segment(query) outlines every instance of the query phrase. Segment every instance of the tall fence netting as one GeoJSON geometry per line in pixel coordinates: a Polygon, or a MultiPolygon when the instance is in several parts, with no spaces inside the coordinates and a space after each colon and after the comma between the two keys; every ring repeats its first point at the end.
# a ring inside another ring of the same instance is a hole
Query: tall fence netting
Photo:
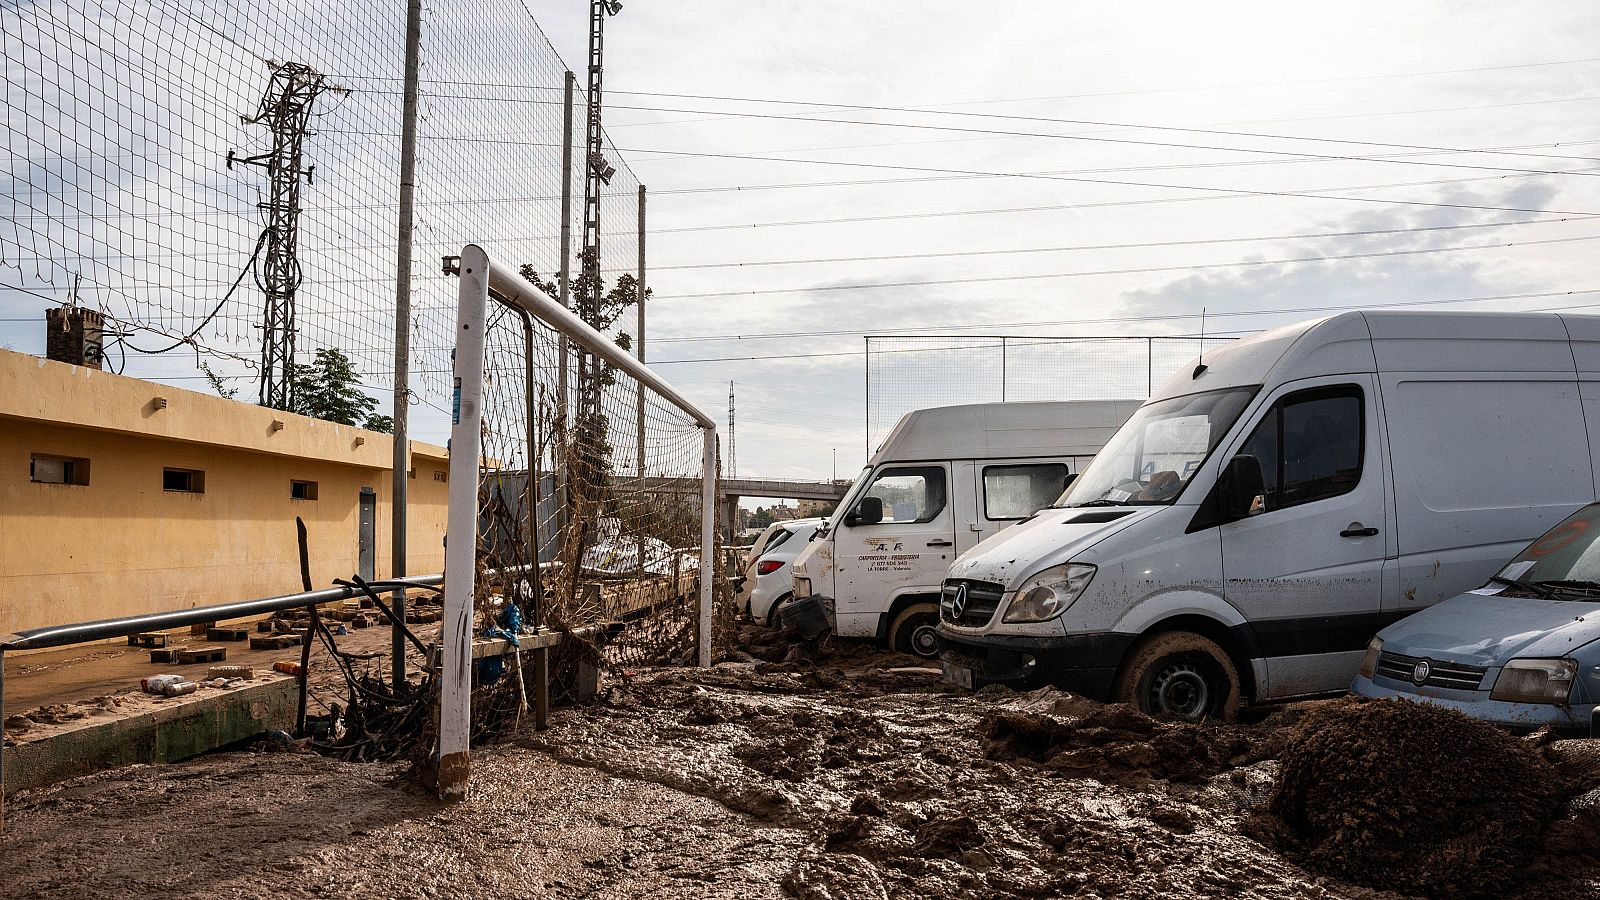
{"type": "MultiPolygon", "coordinates": [[[[278,0],[43,0],[0,4],[6,121],[0,156],[0,318],[41,321],[40,309],[72,300],[108,315],[107,367],[119,371],[129,360],[160,354],[206,364],[245,398],[254,399],[262,352],[270,172],[246,161],[271,151],[275,133],[259,115],[278,69],[288,63],[308,68],[309,115],[300,148],[303,165],[295,253],[295,352],[302,363],[321,347],[341,350],[371,389],[392,388],[406,3],[380,0],[309,3],[278,0]]],[[[438,424],[448,412],[455,285],[440,263],[471,240],[492,240],[501,256],[549,276],[561,269],[564,92],[567,69],[521,0],[432,0],[424,6],[413,261],[410,400],[438,424]]],[[[601,195],[601,267],[610,277],[638,268],[638,179],[607,139],[606,159],[616,171],[601,195]]],[[[585,84],[580,68],[573,112],[573,254],[582,244],[585,84]]],[[[583,17],[581,3],[559,14],[583,17]]]]}

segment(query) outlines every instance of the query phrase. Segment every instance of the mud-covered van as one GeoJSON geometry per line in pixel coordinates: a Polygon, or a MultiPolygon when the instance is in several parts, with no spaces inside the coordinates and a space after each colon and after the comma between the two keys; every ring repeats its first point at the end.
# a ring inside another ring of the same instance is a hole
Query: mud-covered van
{"type": "Polygon", "coordinates": [[[825,608],[831,606],[835,634],[878,638],[899,649],[929,657],[937,655],[938,591],[955,556],[1050,503],[1139,406],[1138,400],[989,403],[933,408],[909,412],[900,420],[851,487],[824,528],[793,563],[794,597],[817,596],[825,608]]]}
{"type": "Polygon", "coordinates": [[[1240,704],[1343,691],[1355,676],[1371,636],[1388,623],[1483,583],[1535,537],[1596,497],[1595,441],[1600,441],[1600,318],[1546,314],[1354,312],[1265,332],[1206,353],[1161,385],[1055,504],[961,555],[942,588],[940,633],[946,679],[961,685],[1052,683],[1089,697],[1134,702],[1147,711],[1187,717],[1229,716],[1240,704]]]}

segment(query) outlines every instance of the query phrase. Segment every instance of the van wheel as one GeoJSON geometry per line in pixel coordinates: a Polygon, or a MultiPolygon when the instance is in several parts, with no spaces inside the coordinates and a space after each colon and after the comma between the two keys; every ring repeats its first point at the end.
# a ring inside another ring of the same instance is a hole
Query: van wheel
{"type": "Polygon", "coordinates": [[[910,606],[900,612],[893,621],[889,629],[890,645],[891,649],[925,658],[937,657],[939,643],[936,631],[939,622],[937,604],[925,603],[910,606]]]}
{"type": "Polygon", "coordinates": [[[1114,687],[1113,699],[1130,704],[1150,715],[1176,718],[1192,721],[1213,720],[1234,721],[1241,702],[1240,680],[1236,668],[1228,654],[1212,640],[1196,634],[1185,632],[1164,632],[1147,637],[1135,646],[1121,668],[1114,687]]]}

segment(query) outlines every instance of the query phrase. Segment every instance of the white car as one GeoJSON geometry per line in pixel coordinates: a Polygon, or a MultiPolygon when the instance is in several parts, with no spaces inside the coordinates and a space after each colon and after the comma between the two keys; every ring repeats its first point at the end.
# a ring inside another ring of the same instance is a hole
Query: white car
{"type": "Polygon", "coordinates": [[[809,542],[820,526],[827,522],[822,517],[777,523],[778,532],[771,535],[747,570],[748,610],[753,620],[759,624],[772,625],[771,613],[781,603],[793,595],[792,563],[809,542]]]}

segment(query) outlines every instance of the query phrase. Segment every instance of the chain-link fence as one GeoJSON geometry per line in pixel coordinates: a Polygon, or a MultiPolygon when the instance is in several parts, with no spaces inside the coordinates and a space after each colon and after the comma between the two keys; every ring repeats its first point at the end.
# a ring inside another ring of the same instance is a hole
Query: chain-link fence
{"type": "MultiPolygon", "coordinates": [[[[0,154],[0,315],[12,319],[70,299],[109,315],[106,364],[115,370],[140,353],[197,355],[252,400],[263,347],[264,305],[272,289],[293,291],[295,352],[302,360],[324,347],[346,352],[368,387],[392,386],[406,2],[371,0],[311,3],[276,0],[43,0],[0,4],[7,125],[0,154]],[[266,160],[295,126],[262,114],[285,94],[272,78],[289,64],[300,68],[295,97],[306,117],[294,144],[299,164],[294,241],[287,248],[270,226],[277,199],[266,160]],[[275,265],[274,248],[294,266],[275,265]]],[[[440,259],[490,234],[504,255],[547,276],[560,270],[566,67],[520,0],[430,0],[423,20],[412,285],[412,402],[447,413],[455,286],[440,270],[440,259]]],[[[601,196],[601,267],[609,273],[637,267],[639,182],[612,147],[606,159],[616,171],[601,196]]],[[[574,112],[572,230],[582,236],[585,106],[581,79],[574,112]]]]}
{"type": "Polygon", "coordinates": [[[1233,339],[1191,336],[1107,337],[1074,337],[912,335],[866,337],[867,442],[870,453],[905,413],[917,409],[955,404],[1012,401],[1134,399],[1146,398],[1157,384],[1205,350],[1233,339]]]}

